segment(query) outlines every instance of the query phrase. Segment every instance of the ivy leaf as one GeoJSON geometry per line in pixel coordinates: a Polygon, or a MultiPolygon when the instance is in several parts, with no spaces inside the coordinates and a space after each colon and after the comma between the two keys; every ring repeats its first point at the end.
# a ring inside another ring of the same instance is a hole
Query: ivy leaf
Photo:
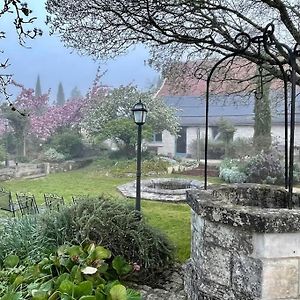
{"type": "Polygon", "coordinates": [[[83,296],[87,296],[92,294],[93,290],[93,286],[92,282],[88,281],[84,281],[79,284],[80,285],[75,286],[74,295],[76,299],[81,297],[83,296]]]}
{"type": "Polygon", "coordinates": [[[127,300],[127,295],[126,288],[122,285],[120,284],[116,284],[118,285],[114,285],[109,292],[108,299],[109,300],[127,300]]]}
{"type": "Polygon", "coordinates": [[[24,282],[24,276],[20,275],[18,276],[17,276],[12,284],[12,287],[15,289],[21,284],[24,282]]]}
{"type": "Polygon", "coordinates": [[[79,255],[83,254],[83,250],[82,250],[81,246],[70,246],[72,247],[68,247],[66,250],[66,253],[70,255],[72,257],[77,256],[81,256],[79,255]]]}
{"type": "Polygon", "coordinates": [[[10,255],[6,257],[3,263],[4,263],[4,266],[9,268],[13,268],[17,266],[20,260],[18,256],[16,255],[10,255]]]}
{"type": "Polygon", "coordinates": [[[113,261],[112,264],[113,267],[116,271],[119,276],[127,275],[129,273],[133,270],[132,266],[128,263],[126,261],[122,256],[116,256],[113,261]]]}
{"type": "Polygon", "coordinates": [[[97,246],[91,254],[91,258],[94,260],[100,260],[107,259],[111,257],[111,251],[101,246],[97,246]]]}
{"type": "Polygon", "coordinates": [[[59,291],[63,294],[72,295],[73,293],[74,288],[74,284],[70,281],[66,279],[63,281],[62,282],[59,287],[59,291]]]}
{"type": "Polygon", "coordinates": [[[20,292],[9,292],[6,294],[2,297],[1,296],[1,300],[21,300],[22,298],[22,293],[20,292]]]}
{"type": "Polygon", "coordinates": [[[47,300],[48,298],[48,293],[46,291],[40,290],[33,290],[32,293],[32,300],[47,300]]]}

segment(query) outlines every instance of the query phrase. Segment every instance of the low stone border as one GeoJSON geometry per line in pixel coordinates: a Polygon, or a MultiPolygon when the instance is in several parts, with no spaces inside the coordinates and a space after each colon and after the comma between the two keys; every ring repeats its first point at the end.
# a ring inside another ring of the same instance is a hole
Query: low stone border
{"type": "Polygon", "coordinates": [[[183,270],[181,266],[169,274],[166,274],[166,280],[160,284],[158,288],[154,288],[144,285],[141,286],[137,285],[133,285],[132,288],[140,291],[142,296],[142,300],[188,300],[187,296],[184,290],[183,270]]]}
{"type": "MultiPolygon", "coordinates": [[[[199,189],[203,187],[203,182],[195,180],[182,179],[174,178],[155,178],[157,179],[141,180],[141,196],[143,199],[163,201],[174,202],[186,202],[186,191],[199,189]],[[188,188],[171,189],[161,188],[157,187],[160,185],[167,186],[173,185],[174,183],[174,187],[179,186],[185,186],[188,188]]],[[[136,182],[134,181],[129,183],[117,187],[120,192],[125,196],[131,198],[136,198],[136,182]]]]}

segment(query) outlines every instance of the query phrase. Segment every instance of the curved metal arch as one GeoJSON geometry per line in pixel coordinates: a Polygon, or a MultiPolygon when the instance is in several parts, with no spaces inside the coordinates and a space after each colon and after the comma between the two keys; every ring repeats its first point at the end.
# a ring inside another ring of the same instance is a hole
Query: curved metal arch
{"type": "MultiPolygon", "coordinates": [[[[291,98],[290,121],[290,141],[288,171],[288,178],[286,175],[286,182],[288,180],[288,189],[289,193],[288,204],[288,208],[292,208],[293,202],[292,198],[293,194],[293,188],[294,178],[293,173],[294,165],[294,161],[295,123],[295,113],[296,91],[296,76],[297,60],[300,56],[299,44],[297,43],[295,44],[293,49],[283,43],[276,43],[274,40],[274,34],[275,28],[274,24],[270,23],[265,27],[264,34],[264,43],[265,47],[269,50],[267,40],[268,37],[274,45],[278,47],[279,46],[285,49],[287,52],[290,67],[291,67],[290,75],[291,87],[291,98]]],[[[288,122],[288,95],[287,88],[288,78],[287,73],[284,69],[282,64],[280,62],[279,66],[282,66],[281,71],[284,77],[285,89],[285,120],[286,124],[285,129],[286,140],[287,140],[288,122]]],[[[288,147],[286,143],[285,155],[285,159],[287,159],[288,147]]],[[[270,54],[270,50],[269,55],[274,58],[274,56],[270,54]]],[[[275,61],[278,61],[277,57],[275,61]]]]}
{"type": "MultiPolygon", "coordinates": [[[[235,52],[225,56],[214,65],[209,73],[206,84],[206,96],[205,119],[205,141],[204,174],[204,189],[207,189],[208,146],[209,108],[210,82],[213,75],[218,66],[228,59],[240,56],[251,46],[252,42],[255,43],[262,41],[266,53],[274,59],[282,74],[284,83],[285,131],[285,186],[289,188],[290,198],[288,202],[288,207],[291,208],[292,204],[293,178],[293,159],[294,155],[293,151],[294,147],[295,111],[295,66],[292,65],[292,89],[291,120],[290,147],[290,154],[288,157],[288,78],[282,64],[278,58],[272,53],[268,47],[268,38],[272,38],[274,31],[274,25],[271,23],[266,26],[262,37],[259,36],[252,38],[246,33],[239,33],[235,38],[235,42],[239,47],[243,43],[238,40],[246,37],[246,45],[235,52]]],[[[295,45],[294,51],[284,44],[280,44],[280,46],[286,49],[291,60],[291,64],[296,64],[296,58],[299,54],[298,45],[295,45]]]]}
{"type": "Polygon", "coordinates": [[[216,63],[215,64],[212,68],[207,78],[206,85],[206,95],[205,100],[206,98],[205,109],[205,130],[204,159],[204,188],[206,191],[207,187],[208,179],[207,173],[208,165],[208,136],[209,118],[208,120],[209,112],[209,108],[210,82],[213,75],[215,71],[218,67],[220,65],[225,61],[230,58],[234,58],[234,57],[238,56],[238,53],[232,53],[234,54],[229,54],[225,56],[216,63]]]}
{"type": "Polygon", "coordinates": [[[267,54],[273,58],[282,73],[284,85],[284,103],[285,125],[284,139],[285,143],[285,188],[287,189],[289,185],[289,167],[288,140],[288,79],[286,71],[285,71],[282,63],[270,50],[268,46],[268,39],[272,40],[273,35],[275,30],[275,28],[274,24],[270,23],[265,27],[263,34],[263,45],[265,50],[267,54]]]}

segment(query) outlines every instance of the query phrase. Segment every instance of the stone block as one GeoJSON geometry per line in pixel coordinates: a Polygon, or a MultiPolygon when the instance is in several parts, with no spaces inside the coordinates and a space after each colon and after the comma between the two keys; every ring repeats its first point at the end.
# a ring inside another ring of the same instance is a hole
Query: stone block
{"type": "Polygon", "coordinates": [[[204,226],[204,222],[205,222],[203,218],[202,218],[193,211],[192,210],[191,217],[192,230],[197,232],[197,234],[203,234],[204,226]]]}
{"type": "Polygon", "coordinates": [[[263,272],[262,293],[262,299],[290,299],[292,298],[299,299],[298,289],[299,285],[299,278],[298,259],[286,259],[274,260],[270,260],[264,260],[263,272]]]}
{"type": "Polygon", "coordinates": [[[253,256],[259,258],[287,258],[300,257],[300,232],[295,233],[274,233],[258,234],[254,234],[253,239],[253,243],[254,249],[253,256]]]}
{"type": "Polygon", "coordinates": [[[251,254],[253,251],[252,238],[252,234],[249,232],[241,230],[237,228],[232,227],[216,223],[213,223],[209,221],[205,221],[204,237],[205,241],[219,246],[228,250],[232,252],[240,252],[244,254],[251,254]]]}
{"type": "Polygon", "coordinates": [[[191,256],[195,261],[200,260],[201,260],[201,253],[203,249],[203,235],[199,235],[199,234],[192,233],[191,244],[191,256]]]}
{"type": "Polygon", "coordinates": [[[242,255],[234,255],[232,261],[232,286],[234,290],[240,293],[254,297],[260,297],[261,293],[262,269],[262,264],[261,260],[256,259],[242,255]]]}
{"type": "Polygon", "coordinates": [[[206,278],[221,285],[226,286],[230,286],[231,280],[230,268],[231,264],[231,254],[227,251],[215,246],[211,246],[206,244],[201,251],[201,256],[202,264],[201,269],[206,278]]]}

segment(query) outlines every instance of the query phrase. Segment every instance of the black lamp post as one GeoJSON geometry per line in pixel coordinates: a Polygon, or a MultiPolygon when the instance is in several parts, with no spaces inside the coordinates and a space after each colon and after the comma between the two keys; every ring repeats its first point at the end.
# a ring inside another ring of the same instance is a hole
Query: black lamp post
{"type": "Polygon", "coordinates": [[[141,211],[141,188],[140,190],[141,184],[141,153],[142,131],[142,126],[145,122],[146,120],[147,110],[145,105],[140,101],[133,106],[132,110],[134,118],[134,122],[138,125],[137,148],[137,162],[136,183],[136,200],[135,207],[136,211],[141,211]]]}
{"type": "Polygon", "coordinates": [[[8,122],[6,119],[5,124],[5,167],[7,168],[9,164],[8,159],[8,122]]]}

